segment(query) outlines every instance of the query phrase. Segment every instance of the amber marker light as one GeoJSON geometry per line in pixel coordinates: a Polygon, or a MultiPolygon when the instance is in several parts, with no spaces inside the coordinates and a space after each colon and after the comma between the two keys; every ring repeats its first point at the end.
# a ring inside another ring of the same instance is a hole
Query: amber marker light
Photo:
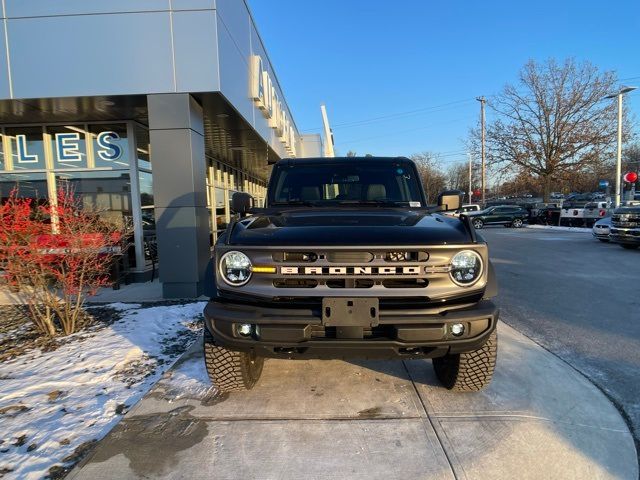
{"type": "Polygon", "coordinates": [[[276,267],[270,266],[253,266],[252,268],[252,272],[255,273],[276,273],[276,267]]]}

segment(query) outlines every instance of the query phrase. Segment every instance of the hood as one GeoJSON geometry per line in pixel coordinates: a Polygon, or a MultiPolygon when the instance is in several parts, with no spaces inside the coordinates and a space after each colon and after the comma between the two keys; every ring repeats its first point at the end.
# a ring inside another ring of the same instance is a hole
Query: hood
{"type": "Polygon", "coordinates": [[[436,214],[400,209],[318,209],[295,209],[246,218],[237,223],[233,230],[230,245],[271,246],[303,246],[307,245],[330,246],[345,246],[438,245],[471,243],[471,236],[459,219],[436,214]]]}

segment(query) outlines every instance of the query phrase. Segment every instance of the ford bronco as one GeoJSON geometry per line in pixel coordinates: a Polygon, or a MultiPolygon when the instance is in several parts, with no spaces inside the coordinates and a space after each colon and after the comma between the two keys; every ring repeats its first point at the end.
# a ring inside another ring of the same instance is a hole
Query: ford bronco
{"type": "Polygon", "coordinates": [[[204,359],[211,381],[221,391],[252,389],[260,377],[265,357],[298,359],[367,358],[431,358],[437,377],[446,388],[462,391],[479,391],[491,381],[496,362],[498,310],[491,299],[498,291],[486,244],[464,213],[458,218],[440,214],[461,209],[462,191],[443,192],[438,198],[438,205],[428,206],[415,163],[406,158],[364,158],[281,159],[273,168],[264,209],[253,208],[249,194],[235,193],[231,203],[237,217],[215,243],[214,294],[204,311],[204,359]]]}

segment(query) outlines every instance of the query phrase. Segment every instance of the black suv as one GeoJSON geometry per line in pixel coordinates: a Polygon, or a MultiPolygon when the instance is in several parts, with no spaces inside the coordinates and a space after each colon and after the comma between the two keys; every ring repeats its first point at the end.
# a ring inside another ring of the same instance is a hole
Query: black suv
{"type": "Polygon", "coordinates": [[[630,205],[615,209],[613,213],[609,237],[611,241],[618,243],[623,247],[627,249],[637,249],[640,245],[640,205],[630,205]]]}
{"type": "Polygon", "coordinates": [[[463,192],[445,192],[439,196],[438,206],[428,207],[415,164],[407,158],[317,158],[279,161],[273,168],[265,208],[252,209],[250,195],[236,192],[232,199],[233,209],[238,215],[215,245],[215,294],[205,308],[204,351],[206,367],[211,380],[222,391],[250,389],[261,375],[264,357],[299,359],[320,358],[432,358],[437,377],[447,388],[466,391],[481,390],[491,379],[496,362],[498,309],[490,299],[497,294],[497,286],[486,243],[475,231],[467,217],[453,218],[439,213],[460,209],[463,192]]]}
{"type": "Polygon", "coordinates": [[[520,228],[529,217],[529,213],[526,209],[516,206],[502,205],[504,206],[492,206],[480,211],[467,214],[470,218],[474,228],[481,229],[485,225],[504,225],[509,227],[520,228]]]}

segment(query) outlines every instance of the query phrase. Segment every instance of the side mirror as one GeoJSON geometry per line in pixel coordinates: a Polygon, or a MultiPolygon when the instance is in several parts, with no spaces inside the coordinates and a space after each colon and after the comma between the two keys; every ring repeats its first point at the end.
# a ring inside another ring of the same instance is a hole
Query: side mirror
{"type": "Polygon", "coordinates": [[[439,194],[437,200],[441,211],[453,211],[458,210],[462,207],[464,193],[458,190],[448,190],[450,191],[445,191],[439,194]]]}
{"type": "Polygon", "coordinates": [[[238,214],[243,215],[247,214],[252,207],[253,207],[254,201],[253,197],[250,194],[242,192],[237,192],[232,195],[231,204],[231,208],[232,212],[238,214]]]}

